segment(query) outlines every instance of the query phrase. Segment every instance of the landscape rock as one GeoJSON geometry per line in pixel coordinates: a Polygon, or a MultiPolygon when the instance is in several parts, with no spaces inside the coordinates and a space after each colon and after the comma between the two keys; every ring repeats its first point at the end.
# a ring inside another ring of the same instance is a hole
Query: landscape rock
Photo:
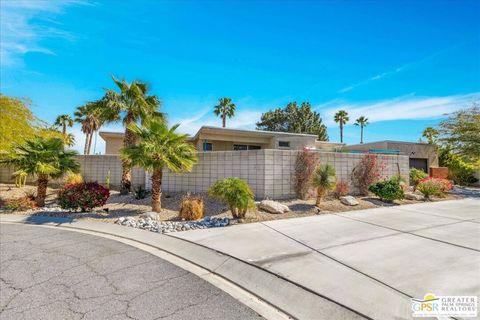
{"type": "Polygon", "coordinates": [[[155,212],[151,211],[145,213],[140,216],[141,217],[145,219],[150,218],[151,220],[155,220],[156,221],[160,220],[159,214],[155,212]]]}
{"type": "Polygon", "coordinates": [[[405,193],[404,195],[405,199],[409,200],[413,200],[420,201],[424,200],[424,195],[420,193],[421,194],[415,193],[405,193]]]}
{"type": "Polygon", "coordinates": [[[232,220],[226,217],[224,218],[216,218],[206,217],[203,219],[195,221],[157,221],[150,218],[151,217],[141,218],[141,217],[137,220],[133,217],[120,217],[114,222],[117,224],[159,233],[165,233],[203,229],[217,227],[223,227],[233,224],[232,220]]]}
{"type": "Polygon", "coordinates": [[[262,200],[258,205],[259,208],[265,211],[275,214],[281,214],[290,211],[290,209],[285,205],[275,201],[271,200],[262,200]]]}
{"type": "Polygon", "coordinates": [[[358,200],[355,197],[351,196],[343,196],[339,198],[340,202],[345,205],[351,206],[355,206],[359,204],[358,200]]]}

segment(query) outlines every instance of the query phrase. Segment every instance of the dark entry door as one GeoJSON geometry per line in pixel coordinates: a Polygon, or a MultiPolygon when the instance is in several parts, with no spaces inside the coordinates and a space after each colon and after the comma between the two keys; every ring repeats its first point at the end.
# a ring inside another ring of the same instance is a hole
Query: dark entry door
{"type": "Polygon", "coordinates": [[[422,170],[427,173],[428,173],[427,159],[417,158],[410,158],[409,161],[409,166],[410,168],[414,168],[422,170]]]}

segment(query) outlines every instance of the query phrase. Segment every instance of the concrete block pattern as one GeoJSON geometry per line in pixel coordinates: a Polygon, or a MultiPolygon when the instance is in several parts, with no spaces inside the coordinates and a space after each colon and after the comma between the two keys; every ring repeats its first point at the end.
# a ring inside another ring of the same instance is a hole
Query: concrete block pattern
{"type": "MultiPolygon", "coordinates": [[[[174,174],[167,170],[164,171],[162,187],[165,192],[206,192],[210,186],[218,180],[229,177],[239,177],[248,183],[258,199],[268,198],[273,199],[295,198],[294,181],[294,170],[297,156],[300,151],[292,150],[284,150],[262,149],[263,150],[198,152],[198,162],[190,173],[174,174]]],[[[90,155],[88,156],[78,156],[76,160],[80,163],[82,174],[87,181],[97,181],[103,184],[109,171],[111,188],[118,188],[120,185],[122,170],[121,160],[116,155],[90,155]]],[[[355,192],[351,182],[351,175],[352,171],[362,158],[362,154],[327,152],[317,151],[319,155],[318,163],[329,163],[335,167],[338,181],[343,180],[350,184],[351,191],[355,192]]],[[[398,155],[379,155],[379,160],[384,163],[382,175],[386,178],[399,174],[403,176],[408,180],[409,166],[408,156],[398,155]]],[[[140,168],[134,168],[132,174],[132,181],[134,186],[144,186],[149,189],[151,185],[150,175],[140,168]]],[[[2,167],[0,171],[0,182],[13,182],[12,175],[14,169],[2,167]]],[[[29,177],[28,182],[33,183],[33,178],[29,177]]],[[[61,184],[62,180],[51,182],[61,184]]]]}

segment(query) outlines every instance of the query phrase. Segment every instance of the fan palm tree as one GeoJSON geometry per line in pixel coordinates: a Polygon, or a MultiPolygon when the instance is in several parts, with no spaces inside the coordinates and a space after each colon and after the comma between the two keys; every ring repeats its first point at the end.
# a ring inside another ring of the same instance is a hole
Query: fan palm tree
{"type": "Polygon", "coordinates": [[[317,166],[313,174],[312,179],[312,185],[317,188],[317,193],[316,204],[317,208],[320,204],[321,200],[325,195],[329,191],[334,189],[336,185],[336,174],[335,169],[332,165],[328,164],[322,164],[317,166]]]}
{"type": "Polygon", "coordinates": [[[342,144],[343,142],[343,128],[345,124],[349,121],[348,113],[344,110],[339,110],[334,116],[334,121],[340,125],[340,138],[342,144]]]}
{"type": "Polygon", "coordinates": [[[128,128],[133,133],[141,140],[138,144],[124,147],[121,151],[121,157],[133,165],[137,165],[152,173],[152,210],[159,213],[161,209],[161,198],[162,170],[165,168],[175,173],[186,172],[190,171],[197,160],[194,146],[186,140],[188,135],[181,134],[174,132],[179,125],[175,125],[169,129],[165,121],[160,118],[152,118],[151,120],[145,121],[143,126],[139,126],[135,123],[131,123],[128,128]]]}
{"type": "MultiPolygon", "coordinates": [[[[125,127],[124,143],[124,147],[128,148],[136,144],[136,137],[132,130],[130,130],[131,125],[139,121],[142,123],[147,119],[153,117],[165,121],[165,114],[158,111],[161,103],[158,97],[154,95],[148,95],[149,88],[147,84],[136,80],[128,83],[124,80],[119,80],[112,76],[112,78],[120,92],[108,89],[103,99],[105,108],[102,114],[102,118],[109,122],[122,119],[125,127]]],[[[132,166],[127,157],[122,162],[121,194],[125,194],[131,191],[131,170],[132,166]]]]}
{"type": "Polygon", "coordinates": [[[438,134],[439,136],[439,131],[436,129],[432,127],[429,127],[425,128],[422,134],[422,137],[426,138],[428,143],[431,144],[435,144],[437,140],[438,134]]]}
{"type": "Polygon", "coordinates": [[[84,150],[84,154],[86,155],[90,154],[91,145],[93,134],[94,136],[95,131],[99,130],[100,126],[102,125],[103,121],[99,107],[100,102],[96,101],[94,102],[90,102],[77,108],[77,111],[74,113],[75,117],[75,121],[81,124],[81,130],[86,136],[84,150]]]}
{"type": "Polygon", "coordinates": [[[360,126],[361,130],[361,139],[360,143],[363,144],[363,139],[364,127],[368,125],[368,118],[367,118],[364,116],[360,116],[356,121],[354,124],[356,126],[360,126]]]}
{"type": "Polygon", "coordinates": [[[0,160],[2,164],[13,166],[17,172],[23,172],[27,174],[37,176],[37,191],[36,202],[38,206],[44,206],[49,178],[55,179],[60,177],[69,172],[78,173],[80,168],[79,164],[75,161],[74,157],[78,152],[64,149],[64,142],[59,138],[50,138],[36,137],[26,141],[20,145],[16,145],[11,153],[0,160]]]}
{"type": "Polygon", "coordinates": [[[235,112],[236,106],[229,97],[224,97],[224,98],[220,98],[218,103],[219,104],[214,107],[214,113],[216,116],[220,116],[222,119],[222,127],[226,128],[226,117],[231,118],[234,116],[235,112]]]}
{"type": "Polygon", "coordinates": [[[72,127],[74,122],[74,121],[70,116],[66,114],[62,114],[57,117],[54,123],[54,125],[58,127],[62,127],[62,133],[65,138],[67,134],[67,131],[66,133],[67,127],[72,127]]]}

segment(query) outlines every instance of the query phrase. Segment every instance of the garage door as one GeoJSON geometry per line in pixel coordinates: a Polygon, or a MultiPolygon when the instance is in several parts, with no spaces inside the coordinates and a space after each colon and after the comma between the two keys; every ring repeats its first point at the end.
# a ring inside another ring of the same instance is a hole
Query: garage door
{"type": "Polygon", "coordinates": [[[427,159],[417,158],[410,158],[409,160],[409,164],[410,168],[414,168],[422,170],[427,173],[428,173],[427,159]]]}

